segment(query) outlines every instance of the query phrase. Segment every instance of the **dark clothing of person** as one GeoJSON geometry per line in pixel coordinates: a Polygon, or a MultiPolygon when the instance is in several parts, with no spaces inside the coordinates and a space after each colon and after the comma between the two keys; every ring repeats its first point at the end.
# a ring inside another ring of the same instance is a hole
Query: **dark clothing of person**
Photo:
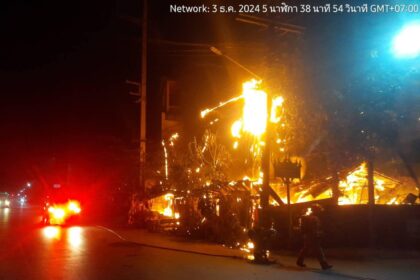
{"type": "Polygon", "coordinates": [[[304,259],[308,253],[312,250],[317,258],[321,266],[325,266],[327,263],[323,250],[320,243],[319,237],[317,237],[313,235],[304,235],[303,240],[303,247],[300,252],[298,258],[297,263],[303,265],[304,263],[304,259]]]}
{"type": "Polygon", "coordinates": [[[320,242],[320,221],[318,217],[313,214],[305,215],[300,218],[300,228],[303,235],[303,246],[300,252],[296,263],[300,266],[304,266],[304,260],[307,254],[312,250],[315,254],[320,264],[323,269],[327,269],[331,267],[327,262],[322,248],[320,242]]]}
{"type": "Polygon", "coordinates": [[[300,229],[302,234],[306,235],[319,236],[320,228],[320,221],[318,217],[312,214],[310,215],[303,215],[300,219],[300,229]]]}

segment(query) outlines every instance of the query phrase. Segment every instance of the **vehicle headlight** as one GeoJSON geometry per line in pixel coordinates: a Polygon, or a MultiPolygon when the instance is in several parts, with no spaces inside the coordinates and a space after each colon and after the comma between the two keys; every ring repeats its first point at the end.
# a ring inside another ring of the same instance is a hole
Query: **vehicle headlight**
{"type": "Polygon", "coordinates": [[[10,205],[10,201],[9,200],[5,200],[5,205],[8,206],[10,205]]]}

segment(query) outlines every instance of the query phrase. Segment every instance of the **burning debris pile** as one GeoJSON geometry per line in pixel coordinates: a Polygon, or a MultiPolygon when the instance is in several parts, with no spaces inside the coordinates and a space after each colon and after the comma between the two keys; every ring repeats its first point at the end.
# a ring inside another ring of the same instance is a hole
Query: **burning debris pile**
{"type": "Polygon", "coordinates": [[[149,228],[151,230],[170,230],[176,229],[179,225],[179,221],[180,216],[179,212],[176,212],[175,207],[176,199],[173,193],[169,192],[165,192],[148,199],[141,199],[137,196],[132,198],[132,203],[129,214],[129,224],[138,225],[149,228]]]}
{"type": "Polygon", "coordinates": [[[257,203],[258,197],[253,196],[248,182],[239,182],[235,184],[216,183],[202,188],[179,192],[167,192],[149,199],[135,201],[136,207],[131,207],[139,211],[132,211],[130,217],[133,224],[135,220],[139,224],[153,231],[175,231],[182,235],[206,239],[222,243],[228,246],[239,246],[241,241],[245,242],[247,237],[247,231],[253,224],[257,209],[257,203]]]}
{"type": "MultiPolygon", "coordinates": [[[[405,201],[408,195],[417,192],[414,186],[404,185],[399,181],[389,177],[381,173],[374,171],[375,204],[400,204],[407,203],[410,201],[405,201]]],[[[339,200],[339,205],[348,204],[368,204],[367,183],[367,168],[365,163],[362,163],[359,167],[352,171],[345,179],[340,181],[339,188],[342,194],[339,200]]]]}
{"type": "Polygon", "coordinates": [[[230,185],[225,183],[215,183],[204,188],[185,193],[180,198],[179,202],[176,206],[179,210],[181,215],[179,231],[185,235],[203,238],[222,243],[228,246],[238,246],[240,240],[244,239],[248,228],[251,226],[255,212],[255,197],[252,196],[249,188],[246,184],[240,183],[234,185],[230,185]]]}
{"type": "MultiPolygon", "coordinates": [[[[394,179],[379,172],[375,171],[374,174],[375,200],[375,204],[410,204],[419,203],[418,196],[414,195],[419,192],[414,185],[394,179]]],[[[357,167],[348,172],[340,179],[338,186],[339,195],[338,202],[339,205],[347,205],[368,204],[368,191],[367,168],[366,163],[362,163],[357,167]]],[[[310,185],[304,184],[297,185],[292,188],[292,197],[291,202],[296,203],[333,198],[333,193],[334,183],[331,177],[313,182],[310,185]]],[[[283,196],[283,191],[279,190],[282,198],[283,196]]]]}

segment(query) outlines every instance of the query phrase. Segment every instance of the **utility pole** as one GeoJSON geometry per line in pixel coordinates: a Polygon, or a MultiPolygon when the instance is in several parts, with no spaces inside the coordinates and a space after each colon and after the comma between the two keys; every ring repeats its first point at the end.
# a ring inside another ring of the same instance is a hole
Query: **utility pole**
{"type": "Polygon", "coordinates": [[[375,193],[374,170],[374,157],[373,152],[370,152],[367,162],[367,170],[368,192],[368,200],[369,222],[369,243],[370,247],[374,248],[375,246],[376,237],[375,224],[375,193]]]}
{"type": "Polygon", "coordinates": [[[269,205],[270,183],[270,176],[271,156],[271,152],[272,130],[272,125],[270,121],[272,101],[272,96],[270,92],[266,91],[267,106],[266,129],[264,140],[265,144],[262,155],[261,162],[261,169],[263,173],[262,191],[261,196],[261,205],[262,209],[266,210],[269,205]]]}
{"type": "Polygon", "coordinates": [[[139,172],[139,189],[141,193],[145,194],[145,188],[144,184],[145,176],[146,154],[146,123],[147,81],[147,58],[148,28],[148,9],[147,0],[143,0],[143,6],[142,29],[142,37],[141,60],[141,69],[140,86],[139,91],[141,96],[140,99],[140,138],[139,157],[140,161],[139,172]]]}
{"type": "MultiPolygon", "coordinates": [[[[263,151],[261,162],[261,169],[263,173],[263,177],[261,198],[261,202],[262,209],[267,209],[269,205],[269,199],[271,187],[270,186],[271,152],[271,145],[273,130],[272,125],[270,121],[272,100],[273,94],[270,89],[266,91],[267,95],[267,112],[266,131],[264,139],[265,145],[263,151]]],[[[268,43],[270,52],[275,52],[274,43],[273,41],[277,34],[283,35],[289,33],[300,35],[304,32],[305,28],[300,26],[273,21],[269,19],[254,16],[246,14],[240,14],[236,19],[237,21],[261,27],[267,31],[268,43]]],[[[269,56],[267,56],[268,60],[266,64],[270,64],[269,56]]],[[[289,207],[290,209],[290,203],[288,203],[289,207]]]]}
{"type": "MultiPolygon", "coordinates": [[[[261,169],[263,173],[262,189],[261,198],[261,205],[263,209],[267,209],[269,205],[270,174],[271,166],[271,145],[273,133],[273,128],[270,120],[272,103],[272,99],[273,95],[270,88],[266,92],[266,104],[267,108],[266,125],[266,130],[264,138],[265,145],[263,151],[261,162],[261,169]]],[[[270,56],[273,51],[273,40],[275,35],[273,31],[274,30],[272,25],[267,25],[267,36],[270,55],[267,55],[267,59],[266,64],[269,65],[270,63],[270,56]]]]}

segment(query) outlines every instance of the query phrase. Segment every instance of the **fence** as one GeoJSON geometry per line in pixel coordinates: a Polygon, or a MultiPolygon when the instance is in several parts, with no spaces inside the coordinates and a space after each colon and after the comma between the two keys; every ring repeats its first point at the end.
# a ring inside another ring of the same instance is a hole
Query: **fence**
{"type": "MultiPolygon", "coordinates": [[[[375,247],[382,248],[415,249],[420,250],[420,205],[375,205],[373,212],[373,222],[374,234],[373,238],[375,247]]],[[[327,247],[366,247],[371,246],[369,235],[369,205],[348,205],[344,206],[330,205],[324,205],[325,210],[321,215],[321,219],[323,231],[323,244],[327,247]]],[[[288,239],[288,218],[287,207],[272,207],[269,211],[270,218],[274,221],[275,227],[279,233],[279,238],[274,247],[285,247],[288,239]]],[[[298,224],[298,218],[307,205],[303,204],[297,204],[291,206],[293,221],[295,228],[298,224]]],[[[294,230],[291,237],[291,243],[294,248],[299,244],[299,232],[294,230]]]]}

